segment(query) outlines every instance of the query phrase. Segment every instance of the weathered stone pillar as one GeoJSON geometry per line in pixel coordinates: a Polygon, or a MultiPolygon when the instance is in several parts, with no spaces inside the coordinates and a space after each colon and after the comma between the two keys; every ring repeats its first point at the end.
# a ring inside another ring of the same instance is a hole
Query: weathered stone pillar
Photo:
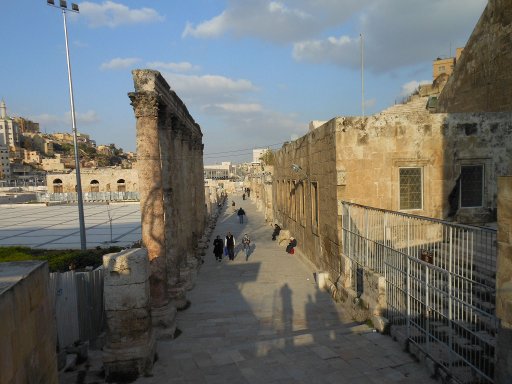
{"type": "MultiPolygon", "coordinates": [[[[191,254],[195,256],[196,244],[191,240],[198,236],[194,222],[198,209],[204,212],[204,201],[198,207],[193,196],[197,193],[199,181],[201,190],[204,182],[195,176],[195,169],[198,165],[193,157],[190,138],[194,138],[202,148],[200,127],[194,121],[183,102],[170,87],[159,72],[151,70],[133,70],[136,93],[129,94],[137,117],[139,172],[141,188],[141,202],[143,214],[143,240],[148,249],[151,266],[151,288],[153,308],[153,319],[155,319],[155,306],[160,303],[165,310],[159,318],[162,323],[169,320],[170,308],[182,308],[187,302],[184,292],[193,285],[192,277],[197,271],[197,257],[189,258],[191,254]],[[171,304],[166,305],[166,298],[171,304]]],[[[172,328],[170,324],[165,324],[168,328],[172,328]]]]}
{"type": "Polygon", "coordinates": [[[146,375],[151,372],[155,356],[155,340],[152,326],[150,296],[150,267],[146,249],[130,249],[124,251],[103,256],[104,276],[104,297],[107,326],[106,344],[103,350],[103,361],[107,380],[121,380],[134,379],[141,375],[146,375]]]}
{"type": "MultiPolygon", "coordinates": [[[[169,304],[167,288],[167,270],[165,256],[164,198],[163,194],[161,161],[160,152],[160,140],[158,127],[159,121],[159,98],[157,92],[147,91],[142,91],[129,94],[137,120],[136,124],[137,134],[137,166],[139,177],[139,188],[141,207],[142,237],[143,246],[147,248],[150,267],[151,304],[153,311],[153,324],[158,327],[158,336],[172,336],[173,331],[172,324],[175,314],[169,304]]],[[[142,77],[133,71],[137,90],[142,77]]]]}
{"type": "Polygon", "coordinates": [[[498,252],[496,286],[497,293],[496,300],[496,312],[501,322],[497,337],[497,342],[495,378],[495,384],[509,384],[512,377],[512,176],[498,177],[498,252]]]}

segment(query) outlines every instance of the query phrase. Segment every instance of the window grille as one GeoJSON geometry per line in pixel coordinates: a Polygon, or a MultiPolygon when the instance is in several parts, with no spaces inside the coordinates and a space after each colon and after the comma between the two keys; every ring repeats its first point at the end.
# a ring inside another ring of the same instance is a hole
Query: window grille
{"type": "Polygon", "coordinates": [[[400,197],[400,210],[422,209],[423,202],[422,187],[422,168],[400,168],[399,171],[400,197]]]}

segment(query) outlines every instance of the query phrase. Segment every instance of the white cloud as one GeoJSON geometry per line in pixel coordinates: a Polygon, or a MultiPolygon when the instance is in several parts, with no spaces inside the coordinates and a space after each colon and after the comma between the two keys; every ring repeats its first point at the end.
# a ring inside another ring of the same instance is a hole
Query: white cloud
{"type": "Polygon", "coordinates": [[[340,25],[371,0],[320,0],[268,1],[254,0],[241,2],[237,0],[230,0],[227,7],[222,13],[195,25],[188,22],[182,34],[183,38],[189,36],[199,38],[215,38],[227,33],[240,37],[255,37],[274,42],[292,42],[314,36],[329,27],[340,25]],[[294,4],[291,8],[288,4],[294,4]]]}
{"type": "Polygon", "coordinates": [[[295,60],[320,63],[325,62],[337,63],[340,62],[350,62],[350,65],[353,66],[360,61],[359,47],[360,45],[359,39],[352,39],[347,36],[336,37],[332,36],[322,40],[309,40],[295,43],[293,47],[293,56],[295,60]]]}
{"type": "Polygon", "coordinates": [[[201,68],[188,62],[181,62],[177,63],[171,62],[164,62],[156,61],[154,62],[148,62],[147,65],[148,67],[161,70],[166,70],[176,72],[186,72],[198,70],[201,68]]]}
{"type": "Polygon", "coordinates": [[[250,81],[245,79],[233,79],[218,75],[204,75],[200,76],[194,75],[188,75],[165,72],[161,74],[166,78],[172,89],[178,93],[180,97],[188,102],[192,102],[198,105],[210,104],[214,104],[220,101],[225,101],[236,100],[239,94],[257,91],[257,87],[250,81]]]}
{"type": "MultiPolygon", "coordinates": [[[[365,68],[378,72],[425,63],[439,56],[449,56],[449,47],[464,46],[488,0],[466,0],[462,8],[459,0],[424,1],[420,0],[373,0],[370,5],[364,8],[359,15],[359,24],[355,29],[364,32],[364,52],[365,68]]],[[[343,36],[324,39],[306,39],[294,43],[293,55],[296,60],[318,63],[327,63],[352,68],[359,66],[361,53],[359,33],[351,37],[343,36]]]]}
{"type": "Polygon", "coordinates": [[[133,67],[136,63],[140,62],[140,59],[136,58],[114,58],[107,62],[101,64],[100,69],[103,70],[115,70],[128,68],[133,67]]]}
{"type": "Polygon", "coordinates": [[[201,107],[202,111],[211,111],[215,112],[216,111],[233,113],[244,114],[257,112],[261,112],[263,109],[261,105],[257,103],[221,103],[217,104],[208,104],[201,107]]]}
{"type": "Polygon", "coordinates": [[[87,21],[89,26],[94,27],[101,27],[105,26],[113,28],[123,25],[127,25],[145,23],[149,23],[163,21],[164,17],[158,14],[158,12],[151,8],[131,9],[125,5],[111,1],[104,1],[103,3],[99,4],[86,1],[81,3],[80,4],[80,15],[84,17],[87,21]]]}
{"type": "Polygon", "coordinates": [[[228,28],[229,21],[228,21],[225,12],[215,17],[210,20],[200,23],[196,28],[188,21],[183,32],[182,37],[192,36],[198,38],[206,38],[217,37],[223,34],[228,28]]]}
{"type": "MultiPolygon", "coordinates": [[[[58,127],[64,127],[66,126],[71,128],[71,112],[67,112],[62,115],[43,114],[35,116],[29,117],[34,121],[39,122],[42,126],[47,128],[58,127]]],[[[90,110],[85,112],[76,112],[75,114],[78,131],[81,125],[91,125],[100,122],[100,120],[97,114],[94,110],[90,110]]]]}
{"type": "Polygon", "coordinates": [[[429,80],[422,80],[418,81],[416,80],[412,80],[402,85],[401,89],[400,96],[406,97],[410,95],[416,91],[420,85],[426,84],[430,84],[433,82],[429,80]]]}

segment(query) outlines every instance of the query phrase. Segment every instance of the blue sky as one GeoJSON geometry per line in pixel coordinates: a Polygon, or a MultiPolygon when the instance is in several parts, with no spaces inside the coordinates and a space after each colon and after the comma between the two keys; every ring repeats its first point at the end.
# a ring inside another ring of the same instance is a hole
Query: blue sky
{"type": "MultiPolygon", "coordinates": [[[[393,104],[423,81],[431,80],[432,60],[455,52],[455,47],[464,46],[486,4],[487,0],[227,0],[147,1],[143,0],[79,1],[80,14],[68,13],[68,29],[78,131],[89,134],[100,144],[114,143],[126,150],[135,150],[135,118],[126,93],[133,91],[132,68],[148,68],[160,70],[202,129],[206,165],[226,161],[243,162],[251,159],[251,148],[264,147],[278,148],[283,142],[302,136],[311,120],[328,120],[339,115],[361,115],[360,33],[364,35],[365,88],[366,114],[376,113],[393,104]]],[[[9,116],[22,116],[40,123],[42,131],[51,132],[71,131],[69,99],[62,15],[59,9],[48,6],[45,0],[2,0],[0,5],[2,46],[0,70],[0,98],[5,99],[9,116]]]]}

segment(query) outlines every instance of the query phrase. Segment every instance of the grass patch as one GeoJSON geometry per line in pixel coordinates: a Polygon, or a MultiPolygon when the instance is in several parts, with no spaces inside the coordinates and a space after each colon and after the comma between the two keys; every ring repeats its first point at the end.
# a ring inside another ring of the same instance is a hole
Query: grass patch
{"type": "Polygon", "coordinates": [[[75,269],[79,270],[89,266],[96,268],[102,264],[102,255],[110,253],[115,253],[121,251],[122,247],[115,247],[92,249],[86,251],[74,250],[53,250],[33,249],[26,247],[14,246],[12,247],[0,247],[0,262],[11,262],[32,260],[47,261],[49,265],[50,272],[65,272],[71,269],[75,269]]]}

